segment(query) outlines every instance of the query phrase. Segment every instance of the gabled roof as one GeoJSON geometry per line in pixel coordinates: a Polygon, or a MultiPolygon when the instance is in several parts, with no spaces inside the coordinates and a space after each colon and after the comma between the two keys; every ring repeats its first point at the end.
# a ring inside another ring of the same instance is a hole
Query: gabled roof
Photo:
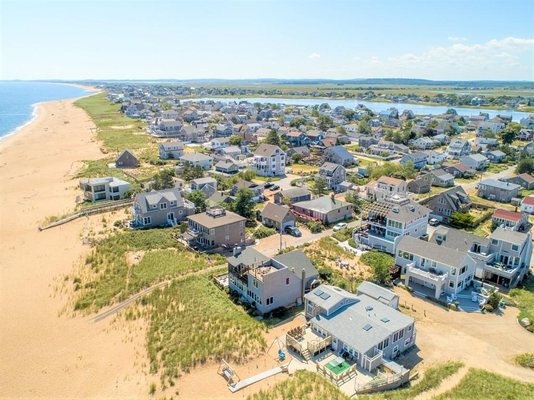
{"type": "Polygon", "coordinates": [[[336,146],[332,146],[325,150],[325,152],[332,153],[336,154],[344,159],[352,159],[353,157],[347,150],[346,148],[340,145],[336,146]]]}
{"type": "Polygon", "coordinates": [[[493,214],[493,217],[496,218],[512,221],[517,222],[524,218],[522,213],[501,209],[496,209],[493,214]]]}
{"type": "Polygon", "coordinates": [[[249,266],[256,265],[254,266],[260,265],[269,261],[269,258],[258,251],[252,247],[248,247],[243,250],[237,255],[228,257],[227,260],[230,265],[235,266],[242,265],[249,266]]]}
{"type": "Polygon", "coordinates": [[[461,250],[440,245],[436,243],[425,241],[408,235],[402,237],[397,244],[397,250],[404,251],[447,265],[457,267],[462,266],[466,255],[465,250],[461,250]]]}
{"type": "Polygon", "coordinates": [[[477,243],[486,247],[489,243],[489,239],[472,234],[462,230],[441,226],[434,231],[428,242],[433,243],[448,248],[464,251],[470,250],[473,244],[477,243]]]}
{"type": "Polygon", "coordinates": [[[185,154],[179,158],[182,160],[188,162],[196,162],[207,161],[212,160],[212,157],[203,154],[198,152],[195,152],[191,153],[185,154]]]}
{"type": "Polygon", "coordinates": [[[344,167],[338,164],[333,163],[329,162],[326,162],[321,165],[319,173],[321,174],[325,174],[325,173],[330,176],[330,175],[334,173],[336,169],[340,168],[344,168],[344,167]]]}
{"type": "Polygon", "coordinates": [[[262,217],[281,223],[290,212],[292,211],[286,206],[279,205],[272,203],[267,203],[261,213],[262,217]]]}
{"type": "Polygon", "coordinates": [[[285,197],[292,198],[302,197],[304,196],[311,195],[311,193],[308,189],[295,187],[296,188],[291,188],[283,190],[282,190],[278,193],[285,197]]]}
{"type": "Polygon", "coordinates": [[[275,261],[289,269],[300,279],[303,268],[307,278],[318,275],[318,273],[308,257],[306,256],[302,250],[298,249],[290,252],[278,255],[273,257],[273,261],[275,261]]]}
{"type": "Polygon", "coordinates": [[[517,184],[509,182],[504,182],[499,180],[493,179],[485,179],[480,182],[480,185],[486,185],[492,187],[498,188],[502,190],[507,190],[507,191],[519,189],[521,188],[521,186],[517,184]]]}
{"type": "Polygon", "coordinates": [[[257,156],[261,156],[266,157],[271,156],[278,150],[280,154],[281,154],[285,153],[279,148],[281,147],[274,145],[265,143],[261,143],[258,147],[254,153],[257,156]]]}
{"type": "Polygon", "coordinates": [[[136,195],[135,202],[140,208],[142,213],[145,213],[149,211],[149,207],[155,205],[159,204],[161,200],[165,200],[169,202],[176,201],[176,207],[183,207],[184,203],[179,189],[165,189],[167,190],[153,191],[145,193],[140,193],[136,195]]]}
{"type": "Polygon", "coordinates": [[[293,205],[306,209],[319,212],[320,213],[325,214],[334,210],[350,205],[350,204],[334,198],[334,199],[327,195],[315,199],[306,201],[298,202],[293,205]]]}

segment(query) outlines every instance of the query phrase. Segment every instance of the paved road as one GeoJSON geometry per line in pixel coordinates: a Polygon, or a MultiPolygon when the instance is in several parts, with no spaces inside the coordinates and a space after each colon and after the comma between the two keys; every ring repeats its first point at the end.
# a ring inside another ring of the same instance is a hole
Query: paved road
{"type": "Polygon", "coordinates": [[[512,166],[500,172],[496,173],[490,173],[486,172],[482,174],[482,178],[480,178],[472,182],[460,184],[460,186],[462,186],[466,192],[471,189],[475,188],[482,179],[499,179],[505,177],[509,177],[514,175],[515,166],[512,166]]]}

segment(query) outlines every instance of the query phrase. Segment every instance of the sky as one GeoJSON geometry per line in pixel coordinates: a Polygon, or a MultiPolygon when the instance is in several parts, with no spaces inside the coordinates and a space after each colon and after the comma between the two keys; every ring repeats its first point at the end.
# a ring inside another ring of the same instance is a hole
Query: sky
{"type": "Polygon", "coordinates": [[[417,78],[439,80],[534,80],[534,0],[420,0],[326,1],[274,0],[206,1],[85,0],[56,1],[0,0],[0,80],[30,79],[240,79],[273,78],[298,79],[417,78]]]}

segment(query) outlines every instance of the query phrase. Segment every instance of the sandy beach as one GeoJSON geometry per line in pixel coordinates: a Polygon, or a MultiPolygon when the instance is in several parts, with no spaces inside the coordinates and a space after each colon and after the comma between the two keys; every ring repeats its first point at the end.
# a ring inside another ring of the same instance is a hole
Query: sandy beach
{"type": "Polygon", "coordinates": [[[102,158],[101,153],[91,131],[94,126],[85,112],[73,105],[73,99],[38,104],[38,117],[33,122],[0,143],[0,180],[2,184],[0,195],[0,314],[2,322],[0,326],[0,397],[5,398],[131,398],[146,397],[148,384],[143,374],[135,371],[135,347],[130,343],[124,343],[125,333],[110,328],[110,321],[94,324],[86,317],[75,317],[59,314],[66,304],[65,296],[54,296],[54,286],[59,278],[72,271],[73,266],[88,249],[80,239],[83,226],[92,222],[81,219],[57,228],[41,232],[37,228],[40,221],[49,216],[62,214],[73,209],[78,192],[74,189],[77,183],[72,178],[81,166],[80,160],[102,158]]]}

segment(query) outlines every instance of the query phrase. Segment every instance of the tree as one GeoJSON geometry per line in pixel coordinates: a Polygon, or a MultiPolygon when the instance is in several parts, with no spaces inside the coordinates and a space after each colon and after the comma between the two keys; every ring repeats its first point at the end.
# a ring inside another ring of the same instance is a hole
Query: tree
{"type": "Polygon", "coordinates": [[[312,193],[316,195],[322,195],[327,193],[328,191],[327,185],[325,180],[324,179],[320,177],[316,177],[313,187],[311,189],[312,193]]]}
{"type": "Polygon", "coordinates": [[[514,122],[510,122],[500,133],[501,139],[504,144],[510,144],[515,140],[516,140],[518,134],[521,129],[521,125],[517,123],[514,122]]]}
{"type": "Polygon", "coordinates": [[[341,134],[342,135],[346,135],[347,133],[346,129],[342,126],[337,126],[336,129],[337,133],[341,134]]]}
{"type": "Polygon", "coordinates": [[[497,310],[501,301],[502,297],[497,291],[493,291],[490,295],[488,299],[487,304],[491,305],[494,310],[497,310]]]}
{"type": "Polygon", "coordinates": [[[174,169],[163,169],[157,173],[154,177],[153,189],[158,190],[173,188],[174,186],[174,182],[173,178],[175,175],[174,169]]]}
{"type": "Polygon", "coordinates": [[[252,170],[247,170],[249,169],[241,171],[238,173],[238,177],[244,180],[249,181],[250,181],[256,177],[256,172],[252,170]]]}
{"type": "Polygon", "coordinates": [[[252,199],[254,195],[250,189],[244,188],[240,188],[237,193],[236,198],[233,204],[233,211],[245,218],[249,220],[253,219],[254,204],[252,199]]]}
{"type": "Polygon", "coordinates": [[[229,143],[230,145],[241,146],[242,142],[242,138],[241,137],[236,135],[231,135],[229,139],[229,143]]]}
{"type": "Polygon", "coordinates": [[[524,158],[522,159],[521,159],[516,167],[516,168],[515,172],[518,174],[527,173],[531,174],[534,173],[534,159],[532,158],[524,158]]]}
{"type": "Polygon", "coordinates": [[[271,129],[268,134],[266,139],[265,142],[266,143],[279,146],[281,142],[280,139],[280,137],[275,129],[271,129]]]}
{"type": "Polygon", "coordinates": [[[196,210],[197,213],[205,211],[207,206],[206,201],[205,193],[203,191],[199,190],[195,190],[188,194],[188,200],[192,202],[195,206],[196,210]]]}
{"type": "Polygon", "coordinates": [[[345,200],[351,204],[355,213],[359,213],[360,212],[363,205],[363,201],[362,200],[358,195],[357,193],[353,192],[348,192],[346,196],[345,195],[345,200]]]}
{"type": "Polygon", "coordinates": [[[293,163],[298,163],[303,160],[301,159],[303,158],[301,154],[299,153],[294,153],[293,155],[292,153],[291,159],[293,163]]]}
{"type": "Polygon", "coordinates": [[[360,259],[364,264],[368,265],[371,269],[374,281],[381,284],[390,285],[391,281],[390,267],[395,263],[394,259],[391,255],[373,250],[363,254],[360,259]]]}
{"type": "Polygon", "coordinates": [[[191,180],[200,178],[204,176],[204,170],[199,166],[193,166],[190,162],[186,162],[182,169],[180,173],[180,175],[184,180],[189,181],[191,180]]]}
{"type": "Polygon", "coordinates": [[[297,128],[302,125],[306,125],[307,120],[303,117],[295,117],[290,123],[290,127],[297,127],[297,128]]]}
{"type": "Polygon", "coordinates": [[[346,119],[350,121],[354,119],[356,115],[356,112],[353,110],[351,109],[347,109],[343,111],[343,115],[346,119]]]}
{"type": "Polygon", "coordinates": [[[463,229],[471,227],[473,223],[474,219],[474,217],[467,212],[456,212],[451,215],[450,225],[456,228],[458,228],[463,229]]]}
{"type": "Polygon", "coordinates": [[[333,120],[330,116],[324,115],[320,115],[317,120],[319,129],[324,131],[332,127],[333,127],[333,120]]]}
{"type": "Polygon", "coordinates": [[[358,126],[359,133],[362,134],[368,135],[371,134],[371,129],[367,121],[367,120],[362,119],[359,123],[358,126]]]}

